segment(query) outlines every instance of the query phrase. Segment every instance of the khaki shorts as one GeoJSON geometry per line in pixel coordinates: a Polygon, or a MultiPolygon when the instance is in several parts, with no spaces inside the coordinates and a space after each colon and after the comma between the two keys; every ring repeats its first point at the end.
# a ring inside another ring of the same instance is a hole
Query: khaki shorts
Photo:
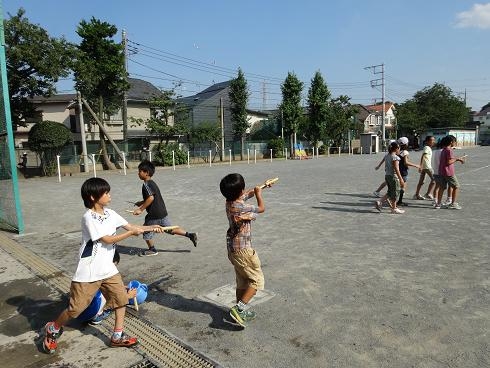
{"type": "Polygon", "coordinates": [[[427,175],[431,178],[431,184],[434,180],[433,170],[431,169],[422,169],[422,172],[421,170],[420,175],[418,185],[422,185],[424,182],[425,176],[427,175]]]}
{"type": "Polygon", "coordinates": [[[125,306],[128,302],[127,292],[120,274],[119,273],[106,279],[90,282],[78,282],[72,281],[70,288],[70,296],[68,309],[68,313],[71,318],[75,318],[83,312],[88,307],[96,293],[100,289],[106,300],[106,306],[113,309],[125,306]]]}
{"type": "Polygon", "coordinates": [[[259,290],[264,290],[264,276],[261,267],[261,263],[256,252],[253,248],[247,248],[233,252],[228,250],[228,257],[235,269],[237,289],[245,289],[249,287],[259,290]]]}

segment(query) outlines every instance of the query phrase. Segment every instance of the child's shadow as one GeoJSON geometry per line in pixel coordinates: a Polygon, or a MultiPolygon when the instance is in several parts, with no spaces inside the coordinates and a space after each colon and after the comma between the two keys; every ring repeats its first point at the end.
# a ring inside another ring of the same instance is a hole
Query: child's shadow
{"type": "Polygon", "coordinates": [[[148,285],[148,297],[147,301],[152,301],[169,308],[184,312],[193,312],[209,314],[212,320],[208,327],[219,329],[233,331],[242,329],[242,327],[238,326],[231,318],[228,313],[228,310],[211,303],[194,299],[189,299],[177,294],[170,293],[165,290],[165,281],[171,280],[171,276],[166,276],[148,285]]]}

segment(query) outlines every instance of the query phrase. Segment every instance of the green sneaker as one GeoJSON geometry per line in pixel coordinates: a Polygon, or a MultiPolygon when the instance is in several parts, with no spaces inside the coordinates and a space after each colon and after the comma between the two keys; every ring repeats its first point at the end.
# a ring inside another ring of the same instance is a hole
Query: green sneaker
{"type": "Polygon", "coordinates": [[[241,313],[244,313],[238,310],[237,306],[233,306],[230,310],[229,314],[236,323],[243,327],[246,327],[245,321],[243,319],[241,313]]]}
{"type": "Polygon", "coordinates": [[[230,309],[230,315],[240,326],[245,327],[246,327],[246,322],[249,322],[256,318],[256,314],[255,312],[250,310],[241,311],[236,307],[238,306],[235,306],[230,309]]]}

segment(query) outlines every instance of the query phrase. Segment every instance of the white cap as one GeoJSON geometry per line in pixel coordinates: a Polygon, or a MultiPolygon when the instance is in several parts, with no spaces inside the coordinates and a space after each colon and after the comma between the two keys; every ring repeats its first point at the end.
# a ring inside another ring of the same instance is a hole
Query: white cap
{"type": "Polygon", "coordinates": [[[409,141],[407,137],[401,137],[398,139],[398,143],[401,145],[407,145],[409,141]]]}

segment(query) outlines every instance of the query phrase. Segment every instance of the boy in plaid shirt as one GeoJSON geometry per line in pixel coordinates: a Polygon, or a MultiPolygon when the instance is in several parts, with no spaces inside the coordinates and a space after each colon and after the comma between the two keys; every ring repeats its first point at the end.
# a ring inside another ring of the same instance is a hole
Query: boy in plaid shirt
{"type": "Polygon", "coordinates": [[[245,182],[243,176],[237,173],[226,175],[220,182],[220,191],[226,199],[226,213],[229,223],[229,227],[226,238],[227,242],[228,258],[234,267],[236,276],[236,300],[237,304],[231,308],[230,315],[240,326],[245,327],[247,322],[255,319],[256,313],[248,309],[248,304],[258,290],[264,289],[264,277],[261,267],[261,263],[255,250],[252,246],[251,239],[251,222],[256,219],[258,213],[263,213],[265,210],[261,187],[257,186],[253,189],[245,190],[245,182]],[[255,196],[258,205],[247,204],[246,201],[255,196]]]}

